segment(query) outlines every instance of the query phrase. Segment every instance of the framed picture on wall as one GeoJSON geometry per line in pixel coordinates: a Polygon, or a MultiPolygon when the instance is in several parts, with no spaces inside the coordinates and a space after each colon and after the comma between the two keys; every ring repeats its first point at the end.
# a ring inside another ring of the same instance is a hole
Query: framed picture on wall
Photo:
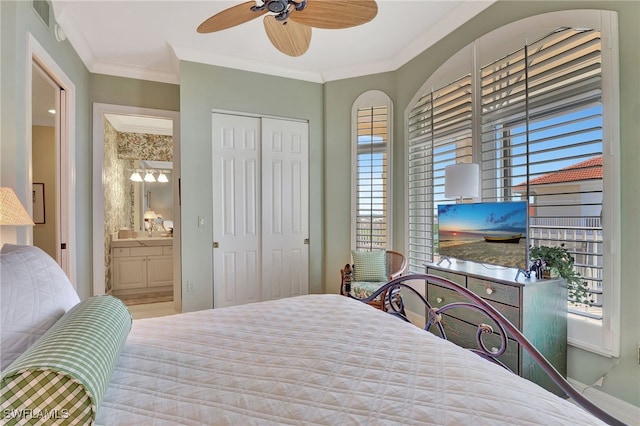
{"type": "Polygon", "coordinates": [[[32,192],[33,214],[33,219],[35,224],[45,224],[45,210],[44,187],[44,183],[33,183],[32,192]]]}

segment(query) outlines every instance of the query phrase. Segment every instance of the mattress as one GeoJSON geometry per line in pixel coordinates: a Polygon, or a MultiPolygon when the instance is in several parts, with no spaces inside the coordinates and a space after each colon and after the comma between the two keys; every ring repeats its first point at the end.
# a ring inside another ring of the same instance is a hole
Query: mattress
{"type": "Polygon", "coordinates": [[[471,353],[399,319],[362,303],[339,295],[308,295],[279,300],[135,321],[116,366],[96,420],[97,425],[197,425],[306,424],[329,425],[369,424],[498,425],[589,425],[602,423],[579,407],[514,374],[471,353]]]}

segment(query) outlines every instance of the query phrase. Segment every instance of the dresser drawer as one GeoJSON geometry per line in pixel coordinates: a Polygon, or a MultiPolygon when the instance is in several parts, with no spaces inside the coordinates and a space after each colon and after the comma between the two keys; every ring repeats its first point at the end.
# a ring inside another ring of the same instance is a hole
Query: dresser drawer
{"type": "Polygon", "coordinates": [[[163,249],[162,254],[165,255],[172,255],[173,253],[173,246],[163,246],[163,249]]]}
{"type": "MultiPolygon", "coordinates": [[[[464,348],[478,348],[475,335],[478,328],[456,318],[445,315],[442,322],[448,340],[464,348]]],[[[513,373],[520,374],[519,367],[519,345],[513,340],[507,339],[507,348],[504,354],[498,359],[508,367],[513,373]]],[[[496,348],[500,345],[501,337],[496,334],[484,334],[482,339],[485,345],[488,349],[496,348]]],[[[440,336],[437,328],[432,326],[430,331],[437,336],[440,336]]]]}
{"type": "Polygon", "coordinates": [[[125,257],[130,256],[130,249],[128,248],[123,248],[117,247],[112,249],[113,255],[113,257],[125,257]]]}
{"type": "MultiPolygon", "coordinates": [[[[447,304],[455,302],[472,302],[462,295],[448,289],[432,284],[428,284],[427,289],[427,298],[433,307],[441,307],[447,304]]],[[[497,325],[481,312],[467,308],[455,308],[448,311],[447,313],[457,318],[473,324],[486,323],[492,326],[494,330],[498,330],[497,325]]],[[[520,320],[520,312],[518,308],[511,306],[486,300],[513,324],[519,328],[521,327],[520,320]]]]}
{"type": "Polygon", "coordinates": [[[427,269],[427,273],[441,277],[447,279],[460,285],[466,288],[466,276],[450,272],[432,269],[427,269]]]}
{"type": "Polygon", "coordinates": [[[131,256],[141,256],[158,255],[162,255],[163,253],[163,247],[159,246],[155,247],[132,247],[130,248],[131,252],[131,256]]]}
{"type": "Polygon", "coordinates": [[[438,308],[450,303],[457,302],[461,302],[468,301],[464,296],[452,290],[447,289],[439,286],[435,284],[429,283],[427,286],[427,299],[433,307],[437,307],[438,308]]]}
{"type": "Polygon", "coordinates": [[[519,288],[515,286],[511,286],[487,280],[480,279],[472,277],[468,277],[467,283],[468,289],[485,299],[511,305],[516,307],[520,306],[520,292],[519,288]]]}

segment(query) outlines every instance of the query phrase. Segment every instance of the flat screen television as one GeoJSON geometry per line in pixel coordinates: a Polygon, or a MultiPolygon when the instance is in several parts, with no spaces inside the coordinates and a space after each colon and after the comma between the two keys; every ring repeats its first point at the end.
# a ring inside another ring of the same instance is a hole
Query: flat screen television
{"type": "Polygon", "coordinates": [[[526,270],[528,269],[528,207],[526,201],[515,201],[511,202],[491,202],[438,205],[438,237],[439,255],[443,257],[526,270]]]}

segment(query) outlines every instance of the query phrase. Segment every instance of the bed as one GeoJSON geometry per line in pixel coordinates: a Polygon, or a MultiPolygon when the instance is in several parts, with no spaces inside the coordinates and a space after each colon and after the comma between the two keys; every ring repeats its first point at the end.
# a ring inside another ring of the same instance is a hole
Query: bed
{"type": "MultiPolygon", "coordinates": [[[[597,425],[605,423],[575,404],[557,396],[487,360],[396,317],[354,299],[334,294],[301,296],[266,302],[131,321],[125,306],[112,296],[97,296],[74,304],[46,331],[5,367],[2,373],[2,409],[8,424],[30,424],[26,421],[42,412],[61,424],[130,425],[291,424],[346,425],[352,424],[515,425],[597,425]],[[75,347],[65,357],[85,356],[98,358],[105,371],[91,378],[91,373],[75,376],[63,362],[42,364],[42,354],[50,355],[58,340],[75,347]],[[38,408],[22,394],[34,394],[47,383],[51,393],[62,387],[41,376],[52,373],[73,390],[79,408],[68,409],[59,398],[56,404],[38,408]],[[16,382],[18,376],[31,375],[16,382]],[[90,332],[79,332],[85,326],[90,332]]],[[[12,333],[5,333],[7,282],[16,280],[2,253],[3,346],[12,333]]],[[[402,280],[393,280],[390,289],[402,286],[402,280]]],[[[404,311],[395,298],[396,313],[404,311]]],[[[614,418],[604,417],[607,423],[617,424],[614,418]]],[[[22,273],[35,268],[18,268],[22,273]]]]}

